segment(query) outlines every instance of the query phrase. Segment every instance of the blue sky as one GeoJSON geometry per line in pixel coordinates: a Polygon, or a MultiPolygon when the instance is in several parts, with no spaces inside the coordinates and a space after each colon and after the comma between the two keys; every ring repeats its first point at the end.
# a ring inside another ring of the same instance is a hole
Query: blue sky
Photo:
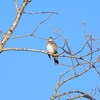
{"type": "MultiPolygon", "coordinates": [[[[55,66],[55,65],[52,58],[51,62],[46,54],[45,54],[33,52],[19,51],[5,51],[7,52],[2,52],[0,56],[0,65],[1,63],[0,70],[0,100],[49,100],[50,98],[53,94],[59,75],[69,69],[69,67],[63,66],[57,65],[59,66],[55,66]]],[[[100,2],[99,0],[93,1],[95,0],[62,0],[64,1],[58,0],[48,0],[50,1],[44,0],[33,0],[32,2],[28,4],[24,11],[29,12],[42,12],[53,11],[53,10],[59,14],[53,14],[46,22],[41,25],[35,33],[35,35],[40,37],[47,38],[51,36],[52,38],[58,37],[53,33],[54,29],[50,28],[51,25],[56,28],[60,28],[61,32],[66,39],[67,39],[71,49],[73,53],[74,53],[80,50],[80,48],[84,45],[85,41],[84,34],[84,30],[82,22],[85,21],[86,23],[86,29],[88,34],[90,34],[93,30],[93,37],[96,38],[100,36],[100,15],[99,11],[100,7],[100,2]]],[[[98,74],[92,69],[87,73],[82,76],[75,79],[69,81],[61,87],[61,93],[66,92],[73,90],[79,90],[87,93],[91,91],[91,89],[94,89],[96,84],[100,85],[100,80],[98,74]]],[[[23,14],[23,15],[17,27],[12,35],[12,37],[14,36],[18,36],[28,34],[34,31],[34,30],[40,22],[46,18],[50,14],[39,14],[35,15],[23,14]]],[[[4,0],[0,2],[0,32],[1,30],[3,34],[4,33],[9,29],[12,24],[14,20],[16,15],[16,11],[14,5],[14,0],[4,0]]],[[[13,47],[20,48],[30,48],[42,50],[46,51],[46,40],[43,40],[32,37],[27,37],[25,38],[11,39],[6,43],[5,48],[9,48],[13,47]]],[[[68,58],[59,58],[59,62],[61,63],[70,65],[70,62],[68,58]]],[[[61,38],[59,38],[54,41],[56,42],[58,46],[63,46],[63,42],[61,38]]],[[[19,6],[19,8],[23,0],[17,0],[19,6]]],[[[71,73],[62,78],[64,79],[73,74],[71,73]]],[[[64,96],[63,100],[67,99],[67,96],[64,96]]],[[[100,99],[96,96],[94,97],[98,100],[100,99]]],[[[86,49],[83,53],[87,53],[86,49]]],[[[0,37],[0,41],[2,39],[1,35],[0,37]]],[[[60,52],[61,50],[57,51],[60,52]]],[[[82,70],[81,67],[80,70],[82,70]]]]}

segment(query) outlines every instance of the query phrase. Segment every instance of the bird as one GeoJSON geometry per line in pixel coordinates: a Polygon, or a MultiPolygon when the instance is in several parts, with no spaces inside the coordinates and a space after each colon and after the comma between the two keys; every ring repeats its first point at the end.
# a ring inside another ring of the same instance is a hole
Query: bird
{"type": "MultiPolygon", "coordinates": [[[[56,43],[53,41],[52,37],[49,37],[48,40],[46,47],[47,47],[47,52],[53,54],[58,54],[57,47],[56,43]]],[[[54,59],[55,65],[59,64],[58,57],[56,55],[56,57],[52,55],[52,56],[54,59]]],[[[51,60],[51,55],[49,54],[48,55],[48,56],[51,60]]]]}

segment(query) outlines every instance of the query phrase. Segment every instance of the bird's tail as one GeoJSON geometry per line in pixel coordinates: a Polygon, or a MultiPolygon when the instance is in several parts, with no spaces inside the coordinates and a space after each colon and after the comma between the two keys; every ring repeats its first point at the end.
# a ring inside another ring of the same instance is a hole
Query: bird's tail
{"type": "Polygon", "coordinates": [[[58,57],[54,57],[54,59],[55,65],[59,64],[58,57]]]}

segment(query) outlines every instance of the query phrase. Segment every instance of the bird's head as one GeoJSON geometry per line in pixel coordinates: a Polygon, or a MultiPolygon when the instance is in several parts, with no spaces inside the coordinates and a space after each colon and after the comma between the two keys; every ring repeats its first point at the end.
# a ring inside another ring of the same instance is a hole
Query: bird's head
{"type": "Polygon", "coordinates": [[[49,36],[48,41],[53,41],[52,37],[50,37],[49,36]]]}

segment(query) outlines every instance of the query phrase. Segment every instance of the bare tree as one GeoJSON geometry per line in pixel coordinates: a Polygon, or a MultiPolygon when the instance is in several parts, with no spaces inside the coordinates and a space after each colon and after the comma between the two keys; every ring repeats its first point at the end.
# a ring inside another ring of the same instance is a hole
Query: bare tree
{"type": "MultiPolygon", "coordinates": [[[[68,45],[68,40],[61,34],[60,29],[60,28],[55,29],[51,25],[51,29],[52,27],[54,31],[54,34],[58,37],[56,38],[61,38],[63,40],[63,44],[65,44],[61,47],[57,46],[63,51],[59,54],[52,54],[51,55],[65,58],[66,60],[66,58],[71,60],[71,64],[70,65],[60,64],[62,66],[69,66],[69,70],[67,70],[63,73],[59,75],[58,81],[54,90],[54,92],[50,99],[51,100],[53,100],[57,98],[59,100],[65,95],[67,96],[67,100],[73,100],[79,98],[87,98],[89,100],[95,100],[95,98],[90,94],[94,94],[97,95],[95,91],[93,90],[87,93],[81,92],[83,91],[75,90],[67,91],[63,93],[60,93],[60,90],[61,86],[68,82],[68,81],[81,76],[85,73],[87,73],[90,69],[94,69],[100,77],[100,73],[98,69],[99,65],[98,64],[100,61],[100,57],[99,53],[100,49],[99,47],[100,45],[98,41],[99,41],[100,37],[96,38],[93,38],[92,33],[87,35],[86,30],[85,22],[83,22],[84,30],[84,35],[86,40],[84,44],[80,50],[74,53],[72,53],[72,51],[69,44],[68,45]],[[73,72],[73,75],[69,77],[68,77],[61,81],[61,79],[67,74],[71,72],[73,72]],[[78,73],[77,72],[77,71],[79,67],[82,67],[83,69],[84,70],[78,73]],[[93,58],[94,60],[93,56],[95,53],[98,53],[98,56],[97,56],[94,61],[93,58]],[[84,49],[88,49],[86,50],[90,51],[83,55],[84,51],[84,49]],[[71,96],[71,94],[76,94],[75,96],[71,96]]],[[[47,54],[51,54],[45,51],[36,49],[26,48],[5,48],[5,45],[9,39],[21,38],[26,37],[30,37],[28,36],[34,37],[39,39],[43,39],[48,40],[45,38],[39,37],[35,35],[34,34],[40,26],[42,24],[46,21],[54,14],[59,14],[53,11],[49,12],[26,12],[24,11],[25,7],[33,0],[23,0],[22,4],[19,9],[19,6],[18,8],[17,0],[14,0],[16,11],[16,17],[14,21],[8,31],[4,34],[3,35],[1,31],[2,40],[0,42],[0,52],[15,50],[18,51],[27,51],[40,53],[47,54]],[[44,14],[49,13],[49,16],[39,23],[38,25],[32,33],[19,36],[11,37],[12,33],[13,35],[14,30],[17,26],[19,21],[22,16],[23,13],[28,14],[44,14]]],[[[99,88],[97,84],[96,89],[100,94],[100,90],[99,88]]]]}

